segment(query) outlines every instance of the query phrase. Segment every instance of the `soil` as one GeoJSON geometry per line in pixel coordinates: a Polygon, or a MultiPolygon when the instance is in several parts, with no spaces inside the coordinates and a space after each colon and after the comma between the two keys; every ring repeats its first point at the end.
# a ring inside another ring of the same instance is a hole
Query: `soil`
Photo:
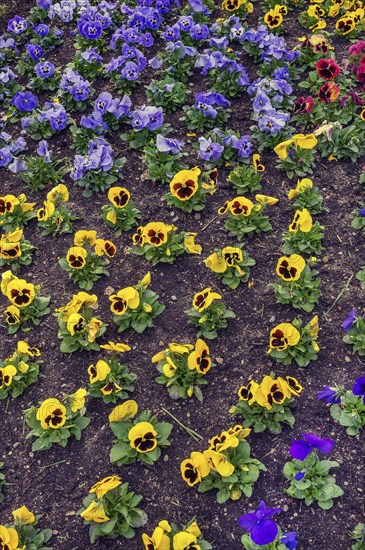
{"type": "MultiPolygon", "coordinates": [[[[33,453],[21,411],[46,398],[72,392],[88,383],[87,367],[101,355],[94,352],[63,354],[59,351],[57,319],[50,314],[37,329],[9,336],[4,320],[0,326],[1,357],[7,357],[14,349],[18,340],[24,338],[42,351],[41,379],[17,399],[0,402],[3,423],[1,453],[6,478],[5,499],[1,505],[0,523],[8,523],[12,510],[24,504],[35,513],[42,514],[41,526],[53,528],[52,544],[55,550],[86,550],[90,548],[134,550],[142,547],[141,532],[151,533],[161,518],[183,524],[195,515],[207,539],[219,550],[240,550],[242,531],[236,522],[240,515],[256,509],[262,498],[269,506],[287,509],[277,519],[283,531],[298,531],[301,549],[351,549],[348,533],[365,516],[363,467],[365,455],[364,434],[352,438],[331,419],[328,408],[316,399],[316,392],[325,385],[342,384],[349,388],[364,371],[364,363],[342,340],[341,322],[353,307],[363,307],[365,295],[354,275],[362,266],[363,236],[351,228],[353,212],[364,192],[357,182],[361,167],[347,162],[329,163],[318,158],[313,180],[323,193],[329,212],[316,217],[325,228],[324,253],[318,260],[323,295],[313,313],[300,315],[305,323],[318,313],[320,326],[319,343],[321,350],[317,361],[302,369],[280,366],[266,355],[269,332],[277,323],[294,320],[298,311],[276,304],[270,284],[275,281],[275,266],[280,253],[282,235],[293,217],[286,194],[293,185],[275,166],[274,154],[266,153],[261,157],[266,169],[262,182],[264,194],[279,197],[279,204],[268,209],[273,232],[247,239],[245,248],[256,261],[252,271],[253,286],[241,285],[234,292],[221,284],[202,262],[215,248],[233,244],[235,240],[229,237],[217,212],[218,207],[235,194],[228,181],[226,169],[219,170],[219,187],[200,214],[187,214],[168,206],[161,198],[167,187],[147,181],[139,155],[118,139],[126,126],[109,138],[117,155],[127,157],[122,184],[130,190],[135,204],[143,214],[142,224],[155,220],[172,222],[181,230],[196,231],[203,250],[202,257],[182,255],[173,265],[159,265],[153,268],[147,260],[127,253],[133,231],[116,238],[100,217],[101,208],[107,201],[103,193],[86,200],[68,177],[64,180],[70,190],[70,210],[79,217],[75,229],[96,229],[100,237],[112,239],[118,247],[117,257],[110,264],[110,277],[100,279],[92,291],[99,296],[98,316],[108,323],[106,340],[127,342],[133,348],[122,359],[138,377],[132,397],[142,409],[150,409],[161,420],[171,421],[164,408],[205,437],[201,446],[175,423],[172,434],[172,443],[154,468],[137,464],[120,468],[108,462],[113,435],[108,425],[108,415],[113,407],[93,398],[88,398],[87,409],[91,422],[78,443],[72,438],[66,448],[54,447],[48,451],[33,453]],[[235,402],[238,388],[253,378],[258,380],[273,370],[278,375],[297,377],[305,389],[294,405],[295,429],[285,428],[279,436],[251,433],[249,440],[253,455],[267,466],[255,486],[253,496],[218,506],[214,491],[202,495],[182,481],[179,465],[193,450],[203,450],[211,437],[238,421],[227,412],[235,402]],[[157,372],[150,358],[170,342],[195,342],[195,329],[188,323],[184,311],[190,307],[194,293],[209,286],[220,292],[226,305],[238,315],[209,347],[218,365],[208,373],[203,403],[170,399],[165,389],[154,381],[157,372]],[[335,447],[329,458],[341,463],[334,473],[345,493],[329,512],[315,506],[308,507],[285,494],[287,483],[282,472],[291,440],[309,431],[335,440],[335,447]],[[148,523],[133,540],[100,539],[91,547],[87,528],[76,514],[92,484],[110,474],[119,474],[132,490],[144,496],[141,507],[148,513],[148,523]],[[155,320],[155,327],[140,335],[131,330],[119,336],[113,323],[105,290],[111,286],[115,291],[138,282],[149,270],[152,275],[152,289],[158,293],[167,310],[155,320]],[[352,275],[349,288],[335,301],[352,275]]],[[[25,236],[36,248],[31,266],[20,270],[17,275],[42,286],[42,295],[52,295],[52,310],[66,303],[78,289],[57,263],[72,244],[72,235],[44,238],[35,221],[25,228],[25,236]]],[[[34,194],[15,175],[2,171],[1,194],[26,192],[28,200],[41,206],[48,189],[34,194]]],[[[250,104],[247,95],[233,100],[232,117],[227,125],[242,132],[250,127],[250,104]]],[[[54,52],[53,57],[62,68],[73,56],[72,38],[68,34],[70,27],[63,27],[66,32],[64,44],[54,52]]],[[[72,159],[69,136],[66,131],[50,140],[51,148],[72,159]]],[[[6,20],[15,14],[26,14],[34,2],[11,2],[0,29],[6,30],[6,20]]],[[[170,136],[188,141],[186,128],[178,119],[182,112],[165,117],[174,129],[170,136]]],[[[292,19],[285,37],[289,43],[305,33],[292,19]]],[[[142,84],[132,95],[133,106],[137,108],[147,101],[142,84]]],[[[192,92],[209,89],[205,80],[196,74],[191,81],[192,92]]],[[[145,73],[143,84],[147,84],[153,73],[151,69],[145,73]]],[[[105,83],[100,79],[94,87],[102,92],[105,83]]],[[[342,51],[346,42],[334,39],[342,51]]],[[[253,64],[243,55],[242,64],[253,64]]],[[[192,149],[191,166],[197,163],[192,149]]],[[[0,304],[4,308],[6,300],[1,295],[0,304]]],[[[27,138],[31,151],[35,145],[27,138]]]]}

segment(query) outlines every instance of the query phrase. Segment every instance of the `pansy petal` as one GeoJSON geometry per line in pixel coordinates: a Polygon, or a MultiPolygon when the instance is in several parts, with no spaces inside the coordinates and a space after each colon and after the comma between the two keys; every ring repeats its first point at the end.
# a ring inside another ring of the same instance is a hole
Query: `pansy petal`
{"type": "Polygon", "coordinates": [[[298,460],[304,460],[310,453],[312,449],[310,445],[306,442],[304,441],[298,440],[293,442],[289,449],[290,455],[294,458],[298,460]]]}
{"type": "Polygon", "coordinates": [[[264,519],[252,528],[250,532],[250,536],[253,542],[261,546],[268,544],[274,541],[278,532],[278,528],[274,520],[270,519],[264,519]]]}

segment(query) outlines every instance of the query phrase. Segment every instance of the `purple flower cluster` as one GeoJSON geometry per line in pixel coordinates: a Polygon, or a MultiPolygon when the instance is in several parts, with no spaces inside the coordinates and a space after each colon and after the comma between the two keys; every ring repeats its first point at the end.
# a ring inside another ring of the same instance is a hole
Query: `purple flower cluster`
{"type": "Polygon", "coordinates": [[[25,164],[19,159],[15,155],[25,150],[26,146],[26,142],[24,138],[20,137],[13,141],[11,135],[5,132],[1,132],[0,137],[1,142],[6,143],[5,147],[0,148],[0,167],[7,167],[11,172],[16,173],[22,170],[26,169],[25,164]]]}
{"type": "Polygon", "coordinates": [[[125,80],[134,81],[138,79],[141,71],[147,66],[147,59],[139,49],[125,42],[123,45],[121,50],[122,54],[116,58],[113,58],[105,68],[105,73],[116,73],[125,80]]]}
{"type": "Polygon", "coordinates": [[[91,91],[91,87],[89,81],[85,80],[78,72],[71,69],[68,69],[62,76],[60,85],[60,89],[64,92],[69,93],[74,101],[84,101],[88,99],[90,95],[91,91]]]}
{"type": "Polygon", "coordinates": [[[131,119],[131,126],[135,131],[139,131],[145,128],[151,131],[153,131],[159,128],[163,125],[164,120],[163,111],[161,107],[158,108],[153,106],[147,106],[138,110],[132,111],[129,115],[131,119]]]}
{"type": "MultiPolygon", "coordinates": [[[[201,69],[201,74],[206,75],[211,69],[218,69],[220,74],[223,71],[227,71],[230,75],[235,73],[238,85],[242,87],[249,86],[250,82],[246,69],[242,64],[228,57],[221,52],[216,50],[214,51],[206,50],[204,54],[199,55],[194,66],[201,69]]],[[[223,43],[224,47],[227,45],[223,43]]]]}
{"type": "Polygon", "coordinates": [[[110,170],[113,166],[112,154],[113,150],[110,144],[102,138],[97,138],[89,142],[89,152],[87,156],[75,155],[74,160],[73,168],[69,175],[73,180],[77,181],[83,178],[87,172],[97,171],[106,172],[110,170]]]}
{"type": "Polygon", "coordinates": [[[96,8],[97,7],[89,6],[84,10],[83,10],[77,25],[79,34],[84,38],[88,40],[96,40],[102,36],[103,32],[109,28],[111,24],[111,19],[108,13],[103,13],[96,8]]]}
{"type": "Polygon", "coordinates": [[[215,119],[218,114],[218,110],[213,107],[216,106],[227,108],[230,104],[229,100],[223,95],[218,93],[212,92],[200,92],[196,94],[195,103],[195,107],[198,111],[202,111],[205,117],[210,117],[215,119]]]}
{"type": "Polygon", "coordinates": [[[55,103],[49,103],[47,102],[44,106],[44,110],[41,110],[37,118],[38,122],[42,123],[46,121],[50,124],[51,128],[55,131],[59,131],[65,129],[67,125],[67,113],[65,109],[61,104],[55,103]]]}

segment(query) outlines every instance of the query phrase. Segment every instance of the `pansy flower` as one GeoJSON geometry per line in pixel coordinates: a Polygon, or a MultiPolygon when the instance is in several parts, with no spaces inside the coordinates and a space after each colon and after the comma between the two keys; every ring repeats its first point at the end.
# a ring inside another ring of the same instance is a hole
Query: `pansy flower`
{"type": "Polygon", "coordinates": [[[288,194],[288,199],[290,200],[294,199],[297,195],[302,193],[309,189],[313,188],[313,183],[311,179],[309,178],[304,178],[300,180],[298,178],[297,183],[295,189],[290,189],[289,193],[288,194]]]}
{"type": "Polygon", "coordinates": [[[0,369],[0,390],[5,387],[7,387],[11,385],[14,376],[16,375],[17,371],[16,367],[12,365],[8,365],[0,369]]]}
{"type": "Polygon", "coordinates": [[[255,399],[258,404],[270,410],[274,404],[283,404],[287,398],[290,398],[291,394],[288,385],[284,380],[280,378],[276,379],[271,378],[271,376],[265,376],[262,381],[259,387],[255,393],[255,399]]]}
{"type": "Polygon", "coordinates": [[[120,187],[113,187],[109,189],[108,194],[108,199],[113,205],[115,207],[119,209],[123,209],[128,203],[130,199],[130,193],[126,188],[120,187]]]}
{"type": "Polygon", "coordinates": [[[314,449],[318,449],[322,452],[326,453],[330,452],[333,448],[334,444],[333,440],[329,439],[325,439],[318,436],[314,434],[301,434],[304,439],[302,440],[295,440],[290,447],[289,451],[291,456],[295,459],[303,461],[314,449]]]}
{"type": "Polygon", "coordinates": [[[85,267],[86,263],[87,252],[85,248],[78,246],[74,246],[69,249],[66,256],[66,260],[69,266],[73,269],[82,269],[85,267]]]}
{"type": "Polygon", "coordinates": [[[127,400],[122,404],[115,407],[109,415],[109,422],[117,422],[132,418],[137,414],[138,410],[138,405],[136,401],[132,400],[127,400]]]}
{"type": "Polygon", "coordinates": [[[193,299],[192,306],[199,312],[201,312],[208,308],[213,302],[215,300],[219,300],[222,298],[221,295],[211,290],[211,287],[207,287],[200,292],[195,294],[193,299]]]}
{"type": "Polygon", "coordinates": [[[292,223],[289,226],[288,231],[294,233],[300,231],[305,233],[309,232],[312,228],[312,217],[309,211],[305,208],[302,210],[297,210],[294,215],[292,223]]]}
{"type": "Polygon", "coordinates": [[[140,297],[138,291],[133,287],[127,287],[110,296],[109,299],[112,303],[110,307],[111,310],[114,315],[123,315],[127,309],[135,309],[139,307],[140,301],[140,297]]]}
{"type": "Polygon", "coordinates": [[[289,346],[295,346],[299,342],[300,338],[300,334],[298,330],[290,323],[281,323],[272,329],[270,333],[270,344],[269,351],[275,349],[280,352],[285,350],[289,346]]]}
{"type": "Polygon", "coordinates": [[[347,332],[352,328],[356,321],[357,315],[357,309],[355,308],[351,310],[344,321],[341,325],[341,328],[345,331],[343,332],[347,332]]]}
{"type": "Polygon", "coordinates": [[[199,338],[196,342],[194,350],[190,354],[188,358],[188,368],[191,370],[197,369],[195,370],[200,374],[206,374],[210,369],[212,365],[212,360],[210,356],[210,351],[208,346],[203,340],[199,338]]]}
{"type": "Polygon", "coordinates": [[[184,481],[191,487],[201,482],[203,478],[207,477],[210,472],[210,467],[207,459],[202,452],[192,452],[189,459],[182,461],[180,468],[181,474],[184,481]]]}
{"type": "Polygon", "coordinates": [[[80,515],[85,521],[93,522],[98,523],[103,523],[109,521],[110,519],[106,514],[104,507],[102,502],[93,501],[80,515]]]}
{"type": "Polygon", "coordinates": [[[297,254],[293,254],[288,257],[284,256],[279,258],[276,268],[276,273],[282,280],[287,281],[297,281],[300,277],[306,265],[305,260],[303,257],[297,254]]]}
{"type": "Polygon", "coordinates": [[[18,550],[19,537],[16,529],[2,525],[0,525],[0,542],[2,550],[18,550]]]}
{"type": "Polygon", "coordinates": [[[341,403],[341,398],[339,394],[338,396],[338,389],[335,387],[333,387],[326,385],[323,389],[317,392],[317,399],[325,402],[331,404],[337,404],[341,403]]]}
{"type": "Polygon", "coordinates": [[[353,389],[353,394],[359,396],[363,396],[363,401],[365,405],[365,376],[363,376],[356,379],[353,389]]]}
{"type": "Polygon", "coordinates": [[[239,519],[239,525],[245,530],[249,531],[251,540],[256,544],[263,546],[269,544],[275,540],[278,532],[278,528],[276,524],[269,516],[275,515],[281,512],[280,508],[271,509],[267,508],[265,502],[261,500],[259,508],[255,512],[242,515],[239,519]]]}
{"type": "Polygon", "coordinates": [[[260,385],[253,380],[251,380],[248,384],[247,386],[241,386],[238,391],[238,396],[240,400],[247,401],[249,405],[253,403],[255,400],[255,396],[256,392],[260,385]]]}
{"type": "Polygon", "coordinates": [[[74,240],[74,245],[77,246],[81,246],[88,245],[93,246],[95,243],[97,236],[97,232],[94,230],[80,230],[75,233],[74,240]]]}
{"type": "Polygon", "coordinates": [[[329,81],[327,82],[321,86],[318,92],[318,96],[319,100],[327,104],[330,102],[335,102],[337,99],[340,93],[340,89],[338,85],[334,82],[333,81],[329,81]]]}
{"type": "Polygon", "coordinates": [[[67,329],[71,336],[74,336],[75,334],[83,332],[85,328],[85,318],[81,315],[78,313],[73,313],[68,317],[67,324],[67,329]]]}
{"type": "Polygon", "coordinates": [[[115,245],[112,241],[101,239],[96,239],[94,246],[95,253],[99,256],[101,256],[105,255],[110,258],[113,258],[115,255],[117,250],[115,245]]]}
{"type": "Polygon", "coordinates": [[[142,534],[142,541],[144,545],[145,550],[170,550],[170,539],[166,533],[167,532],[171,532],[171,527],[166,520],[160,521],[150,537],[145,533],[142,534]]]}
{"type": "Polygon", "coordinates": [[[25,525],[30,525],[34,523],[35,521],[35,516],[24,504],[23,506],[13,511],[12,510],[12,515],[15,521],[17,520],[24,524],[25,525]]]}
{"type": "Polygon", "coordinates": [[[7,286],[6,293],[7,297],[12,303],[14,305],[19,308],[23,308],[29,306],[35,298],[35,286],[31,283],[27,283],[25,279],[18,279],[11,280],[7,286]]]}
{"type": "Polygon", "coordinates": [[[337,64],[333,58],[324,58],[319,60],[316,64],[316,68],[318,76],[326,80],[330,80],[336,77],[340,73],[340,68],[337,64]]]}
{"type": "Polygon", "coordinates": [[[111,371],[111,369],[107,362],[103,360],[99,360],[94,367],[93,363],[88,367],[88,371],[90,383],[94,383],[96,382],[105,380],[105,379],[111,371]]]}
{"type": "Polygon", "coordinates": [[[235,466],[229,462],[225,455],[219,452],[209,449],[203,452],[203,455],[207,461],[209,466],[211,470],[218,472],[222,477],[228,477],[233,474],[235,470],[235,466]]]}
{"type": "Polygon", "coordinates": [[[139,422],[129,430],[128,435],[130,442],[131,447],[141,453],[145,453],[153,451],[157,446],[157,441],[156,437],[157,433],[152,424],[148,422],[139,422]]]}
{"type": "Polygon", "coordinates": [[[253,202],[245,197],[239,196],[231,201],[227,201],[218,211],[219,214],[224,214],[228,211],[235,216],[243,216],[248,217],[251,213],[252,209],[254,206],[253,202]]]}
{"type": "Polygon", "coordinates": [[[113,476],[109,476],[94,484],[89,491],[89,493],[95,493],[98,499],[102,498],[107,492],[119,486],[122,482],[120,477],[116,475],[111,475],[113,476]]]}
{"type": "Polygon", "coordinates": [[[6,323],[11,326],[20,323],[20,309],[17,307],[12,305],[12,306],[7,307],[4,312],[5,316],[6,323]]]}
{"type": "Polygon", "coordinates": [[[36,418],[40,421],[42,429],[46,430],[50,428],[57,429],[63,426],[66,422],[66,408],[62,405],[58,399],[53,398],[49,398],[42,402],[36,413],[36,418]]]}
{"type": "Polygon", "coordinates": [[[198,182],[198,177],[202,171],[197,167],[192,168],[194,169],[188,170],[181,170],[175,175],[170,183],[170,191],[172,195],[182,201],[189,200],[198,190],[199,185],[198,182]]]}

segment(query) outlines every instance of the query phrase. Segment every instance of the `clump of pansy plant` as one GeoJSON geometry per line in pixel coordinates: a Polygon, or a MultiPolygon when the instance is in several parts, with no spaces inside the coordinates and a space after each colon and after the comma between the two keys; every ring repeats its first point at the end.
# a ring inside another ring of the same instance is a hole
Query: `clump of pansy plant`
{"type": "Polygon", "coordinates": [[[194,148],[199,150],[199,157],[204,160],[206,168],[216,168],[224,165],[228,166],[243,163],[247,163],[253,148],[250,135],[243,135],[230,129],[223,132],[218,128],[215,128],[211,131],[206,133],[204,137],[199,137],[197,141],[193,145],[194,148]]]}
{"type": "Polygon", "coordinates": [[[18,228],[10,232],[2,234],[0,240],[0,267],[11,267],[12,271],[17,271],[22,266],[29,266],[32,262],[32,253],[35,248],[24,236],[22,229],[18,228]]]}
{"type": "Polygon", "coordinates": [[[230,414],[238,415],[243,417],[242,423],[245,428],[252,427],[255,433],[259,433],[268,430],[272,433],[277,434],[281,432],[283,424],[288,424],[291,428],[295,424],[295,419],[289,407],[293,402],[293,396],[299,396],[303,388],[296,378],[287,375],[285,379],[281,377],[275,378],[274,372],[264,377],[260,383],[252,380],[246,385],[240,387],[238,391],[239,401],[229,410],[230,414]]]}
{"type": "Polygon", "coordinates": [[[185,168],[185,166],[182,162],[183,157],[187,156],[187,153],[182,151],[184,143],[177,139],[167,138],[160,134],[157,134],[156,140],[143,148],[143,155],[142,160],[147,169],[149,179],[162,183],[169,183],[171,179],[172,175],[185,168]]]}
{"type": "MultiPolygon", "coordinates": [[[[264,172],[264,167],[257,162],[256,163],[256,168],[254,163],[251,167],[251,165],[240,165],[235,167],[230,173],[228,177],[228,180],[239,195],[240,196],[253,192],[261,190],[262,187],[261,182],[262,177],[261,172],[264,172]],[[257,169],[260,165],[263,169],[257,169]]],[[[261,157],[257,154],[252,157],[261,157]]]]}
{"type": "Polygon", "coordinates": [[[144,550],[150,550],[153,548],[170,550],[171,548],[180,549],[194,548],[201,550],[211,550],[214,546],[205,540],[197,522],[192,518],[187,524],[178,526],[177,524],[173,523],[170,524],[167,520],[161,520],[150,536],[146,533],[142,533],[142,541],[144,545],[144,550]]]}
{"type": "Polygon", "coordinates": [[[176,207],[186,212],[190,213],[194,211],[200,211],[204,209],[206,200],[206,195],[214,193],[216,189],[214,180],[210,179],[210,174],[207,173],[203,174],[199,182],[199,176],[202,174],[200,168],[196,167],[188,170],[182,170],[175,174],[170,183],[170,190],[165,196],[168,204],[176,207]]]}
{"type": "Polygon", "coordinates": [[[215,127],[222,127],[228,120],[230,116],[229,105],[230,107],[230,101],[222,94],[215,92],[198,92],[195,97],[195,102],[194,106],[183,106],[184,115],[179,119],[185,122],[189,130],[201,132],[212,129],[215,127]]]}
{"type": "Polygon", "coordinates": [[[27,198],[25,194],[21,194],[17,196],[10,194],[8,194],[0,197],[0,226],[5,231],[12,231],[18,228],[23,228],[31,220],[36,217],[36,213],[34,209],[35,203],[28,203],[27,198]]]}
{"type": "Polygon", "coordinates": [[[23,180],[31,190],[36,191],[44,189],[46,185],[53,184],[57,184],[63,180],[63,177],[67,170],[65,167],[65,158],[60,159],[53,155],[51,151],[49,150],[47,141],[41,140],[36,151],[37,155],[33,155],[28,157],[24,157],[24,168],[21,170],[20,175],[23,180]]]}
{"type": "Polygon", "coordinates": [[[90,141],[88,154],[84,155],[75,155],[73,166],[69,176],[75,181],[78,186],[83,188],[83,197],[91,197],[94,192],[102,192],[110,188],[122,175],[122,169],[126,160],[123,156],[115,160],[112,158],[113,148],[104,138],[99,137],[90,141]]]}
{"type": "Polygon", "coordinates": [[[9,114],[11,124],[21,121],[21,119],[26,118],[37,108],[39,102],[38,97],[30,92],[26,91],[17,91],[10,101],[9,114]]]}
{"type": "Polygon", "coordinates": [[[297,179],[297,184],[295,188],[289,189],[288,198],[292,202],[290,207],[296,211],[298,210],[302,211],[307,208],[311,215],[316,215],[324,211],[328,211],[328,209],[323,206],[323,197],[317,187],[313,185],[313,181],[309,178],[297,179]]]}
{"type": "Polygon", "coordinates": [[[346,334],[343,338],[343,340],[345,343],[353,345],[353,350],[361,356],[365,356],[365,321],[364,316],[358,315],[356,307],[349,312],[349,313],[344,321],[341,325],[341,327],[346,334]]]}
{"type": "Polygon", "coordinates": [[[29,82],[29,86],[35,91],[54,91],[59,88],[60,83],[61,79],[61,73],[60,68],[56,67],[52,62],[42,59],[35,64],[33,72],[32,77],[29,82]]]}
{"type": "Polygon", "coordinates": [[[132,327],[137,333],[142,333],[147,328],[153,326],[153,320],[164,311],[165,306],[158,302],[158,295],[148,288],[151,282],[151,276],[149,271],[134,287],[129,286],[119,290],[116,294],[112,294],[108,297],[111,302],[110,309],[113,314],[113,321],[118,327],[118,332],[122,332],[132,327]]]}
{"type": "Polygon", "coordinates": [[[114,444],[110,452],[110,462],[116,463],[120,466],[124,464],[131,464],[138,461],[147,464],[152,465],[160,458],[162,449],[170,446],[169,438],[172,428],[172,424],[165,422],[159,422],[154,414],[153,416],[149,410],[144,410],[136,417],[138,410],[138,404],[134,401],[128,401],[115,407],[109,416],[110,427],[116,437],[113,441],[114,444]]]}
{"type": "Polygon", "coordinates": [[[122,232],[130,230],[133,227],[137,225],[141,217],[140,211],[134,206],[134,202],[131,198],[129,190],[123,187],[113,187],[108,190],[108,194],[107,196],[110,204],[104,205],[103,204],[101,216],[105,223],[114,230],[116,237],[120,236],[122,232]]]}
{"type": "Polygon", "coordinates": [[[250,267],[256,263],[254,259],[249,256],[242,248],[242,244],[237,246],[228,246],[221,249],[215,249],[215,251],[204,260],[205,265],[218,276],[222,283],[228,286],[232,289],[236,289],[241,282],[247,282],[250,277],[250,267]]]}
{"type": "Polygon", "coordinates": [[[35,357],[39,357],[41,353],[39,349],[31,346],[25,341],[21,340],[17,342],[17,347],[12,355],[0,361],[0,400],[6,398],[10,395],[14,398],[19,396],[32,384],[38,380],[40,364],[41,360],[31,360],[35,357]]]}
{"type": "Polygon", "coordinates": [[[155,142],[157,134],[166,135],[170,130],[170,125],[164,122],[164,115],[162,107],[144,106],[140,110],[130,111],[129,115],[131,122],[132,129],[127,133],[121,134],[120,137],[122,141],[129,141],[129,146],[133,149],[142,149],[154,142],[155,142]]]}
{"type": "Polygon", "coordinates": [[[163,107],[165,112],[171,112],[175,111],[186,102],[189,93],[191,93],[186,84],[178,80],[167,74],[162,80],[152,80],[149,85],[145,87],[147,100],[156,107],[163,107]]]}
{"type": "Polygon", "coordinates": [[[94,311],[97,307],[98,298],[95,294],[91,295],[84,292],[77,292],[66,305],[56,309],[55,316],[57,317],[59,325],[58,336],[61,339],[60,350],[65,353],[71,353],[80,350],[88,350],[99,351],[100,347],[96,340],[104,334],[106,330],[106,324],[101,320],[94,316],[94,311]]]}
{"type": "Polygon", "coordinates": [[[68,202],[69,198],[68,188],[63,184],[59,184],[49,191],[42,207],[37,210],[38,225],[43,229],[42,236],[53,234],[52,235],[57,236],[66,233],[73,233],[74,230],[73,223],[77,218],[67,208],[64,203],[68,202]]]}
{"type": "Polygon", "coordinates": [[[304,367],[308,365],[310,361],[316,360],[319,349],[317,342],[319,327],[317,314],[303,327],[301,319],[297,318],[290,322],[281,323],[273,328],[270,333],[270,337],[268,354],[279,363],[286,365],[290,365],[294,362],[300,367],[304,367]]]}
{"type": "Polygon", "coordinates": [[[292,307],[301,309],[307,312],[311,312],[317,303],[322,293],[319,289],[322,280],[319,277],[315,278],[318,273],[316,269],[311,269],[315,262],[315,257],[306,262],[302,255],[292,254],[289,256],[283,256],[279,258],[276,268],[276,273],[281,279],[281,283],[274,283],[270,285],[274,289],[276,301],[282,304],[290,304],[292,307]]]}
{"type": "Polygon", "coordinates": [[[192,254],[201,254],[202,247],[194,242],[197,233],[187,232],[177,232],[177,227],[171,224],[167,224],[163,222],[150,222],[144,226],[139,226],[136,233],[132,236],[132,241],[135,246],[129,250],[130,252],[138,255],[142,255],[155,266],[160,262],[167,263],[173,263],[177,257],[185,252],[192,254]]]}
{"type": "Polygon", "coordinates": [[[183,480],[191,487],[198,485],[198,492],[203,493],[213,489],[217,489],[216,499],[220,505],[230,499],[239,500],[243,494],[249,498],[252,494],[254,484],[260,475],[260,471],[265,471],[266,467],[258,460],[251,457],[250,452],[250,446],[246,440],[251,431],[238,424],[211,438],[209,448],[201,452],[192,452],[189,458],[182,461],[180,469],[183,480]]]}
{"type": "Polygon", "coordinates": [[[74,236],[74,245],[67,250],[66,258],[59,259],[59,264],[68,274],[71,280],[75,283],[82,289],[91,290],[102,275],[109,276],[109,271],[105,268],[109,263],[109,258],[113,258],[116,253],[116,245],[111,241],[98,238],[96,230],[78,230],[74,236]]]}
{"type": "Polygon", "coordinates": [[[83,506],[77,513],[90,528],[89,533],[91,545],[100,537],[123,537],[127,539],[132,539],[135,535],[135,528],[141,527],[147,523],[147,515],[144,511],[137,507],[141,501],[143,497],[129,490],[129,483],[123,483],[120,477],[116,475],[111,475],[94,484],[91,488],[88,495],[83,502],[83,506]]]}
{"type": "Polygon", "coordinates": [[[319,255],[323,249],[322,240],[324,227],[320,225],[317,220],[314,224],[309,210],[305,208],[302,210],[297,210],[289,227],[287,232],[283,236],[282,252],[285,254],[312,254],[319,255]]]}
{"type": "Polygon", "coordinates": [[[350,536],[353,541],[356,541],[351,545],[351,550],[364,550],[365,546],[365,523],[360,523],[360,521],[350,533],[350,536]]]}
{"type": "Polygon", "coordinates": [[[89,384],[88,393],[93,397],[102,398],[105,403],[115,403],[119,399],[127,399],[130,392],[134,391],[133,382],[137,379],[136,375],[130,373],[128,367],[120,363],[117,354],[123,353],[132,349],[128,345],[121,343],[108,342],[108,344],[100,345],[100,348],[105,349],[112,352],[110,358],[109,356],[101,358],[94,364],[90,364],[88,368],[89,380],[89,384]]]}
{"type": "Polygon", "coordinates": [[[67,69],[62,75],[58,94],[58,98],[68,111],[85,111],[87,108],[90,100],[95,91],[88,80],[84,79],[78,72],[72,69],[67,69]]]}
{"type": "Polygon", "coordinates": [[[87,390],[83,388],[79,388],[74,394],[68,395],[64,395],[62,402],[56,398],[49,398],[43,401],[37,406],[33,406],[24,411],[25,420],[31,431],[27,434],[26,439],[35,438],[32,444],[32,451],[48,450],[53,444],[57,444],[63,447],[67,445],[69,438],[73,435],[77,440],[81,440],[81,432],[90,424],[90,419],[85,416],[86,411],[85,402],[87,394],[87,390]]]}
{"type": "Polygon", "coordinates": [[[204,399],[200,386],[208,384],[204,377],[214,364],[211,357],[209,347],[203,340],[199,338],[194,345],[190,344],[169,343],[168,348],[153,356],[152,363],[157,363],[157,369],[160,375],[155,378],[157,383],[166,385],[169,395],[174,399],[184,399],[191,398],[194,394],[200,402],[204,399]]]}
{"type": "Polygon", "coordinates": [[[40,294],[41,290],[41,286],[30,283],[24,279],[20,279],[9,270],[2,273],[1,288],[1,292],[10,301],[10,305],[4,310],[5,319],[8,326],[8,333],[12,334],[28,323],[32,323],[37,326],[41,321],[41,317],[50,313],[49,305],[51,298],[50,296],[43,296],[40,294]]]}
{"type": "Polygon", "coordinates": [[[49,542],[53,535],[52,530],[48,528],[44,529],[39,528],[37,525],[43,515],[35,515],[24,505],[19,508],[12,511],[13,522],[0,525],[0,539],[4,549],[15,550],[27,548],[37,550],[51,550],[54,548],[46,545],[49,542]]]}
{"type": "Polygon", "coordinates": [[[45,140],[62,131],[70,124],[71,119],[63,105],[60,104],[58,100],[54,100],[51,102],[46,102],[42,109],[37,110],[36,114],[31,114],[23,118],[21,122],[23,131],[30,134],[31,138],[37,141],[43,139],[45,140]]]}
{"type": "Polygon", "coordinates": [[[185,311],[188,317],[188,322],[193,325],[198,329],[197,334],[197,338],[203,337],[209,340],[217,338],[217,331],[228,326],[228,323],[227,319],[236,317],[235,313],[227,308],[222,300],[222,297],[219,293],[212,291],[211,287],[207,287],[194,295],[191,308],[185,311]]]}
{"type": "Polygon", "coordinates": [[[280,508],[271,509],[267,507],[265,502],[261,501],[259,507],[253,512],[247,513],[241,516],[238,521],[240,527],[249,532],[241,537],[241,542],[246,550],[260,550],[261,548],[269,550],[294,550],[298,545],[297,536],[297,532],[291,532],[283,533],[271,517],[281,512],[280,508]]]}
{"type": "Polygon", "coordinates": [[[352,390],[346,390],[341,386],[332,387],[326,386],[316,394],[318,399],[330,404],[330,413],[332,417],[343,426],[346,427],[346,431],[348,435],[354,436],[359,434],[361,430],[365,425],[365,375],[356,379],[352,390]]]}
{"type": "Polygon", "coordinates": [[[221,215],[227,215],[228,219],[224,223],[225,228],[231,233],[240,241],[247,235],[270,231],[272,227],[267,216],[263,213],[267,206],[276,204],[278,199],[264,195],[257,194],[255,197],[256,203],[254,203],[249,199],[243,196],[236,197],[230,201],[226,201],[222,207],[217,211],[221,215]]]}
{"type": "Polygon", "coordinates": [[[316,501],[321,509],[327,510],[331,508],[334,503],[333,499],[343,495],[343,489],[336,484],[336,478],[328,472],[333,468],[339,466],[338,461],[324,460],[319,460],[318,451],[328,454],[334,447],[334,443],[332,439],[328,439],[322,438],[315,434],[310,433],[302,434],[303,439],[293,441],[289,451],[293,460],[285,463],[283,471],[286,478],[290,481],[290,486],[285,490],[291,497],[302,500],[309,506],[316,501]]]}
{"type": "Polygon", "coordinates": [[[355,214],[354,218],[351,225],[354,229],[356,229],[361,230],[365,235],[365,205],[361,204],[360,208],[357,209],[354,214],[355,214]]]}
{"type": "Polygon", "coordinates": [[[297,134],[290,138],[280,143],[273,149],[279,159],[276,164],[277,168],[283,170],[288,178],[291,179],[295,176],[302,177],[306,176],[306,174],[312,174],[315,161],[315,148],[318,142],[316,136],[313,134],[297,134]]]}
{"type": "MultiPolygon", "coordinates": [[[[338,160],[343,159],[350,160],[354,163],[362,159],[365,153],[365,146],[363,138],[363,121],[359,118],[360,120],[353,124],[347,125],[343,125],[338,121],[330,123],[325,122],[316,130],[316,134],[319,136],[318,149],[322,156],[330,160],[338,160]]],[[[365,111],[362,111],[364,114],[363,118],[365,118],[365,111]]]]}

